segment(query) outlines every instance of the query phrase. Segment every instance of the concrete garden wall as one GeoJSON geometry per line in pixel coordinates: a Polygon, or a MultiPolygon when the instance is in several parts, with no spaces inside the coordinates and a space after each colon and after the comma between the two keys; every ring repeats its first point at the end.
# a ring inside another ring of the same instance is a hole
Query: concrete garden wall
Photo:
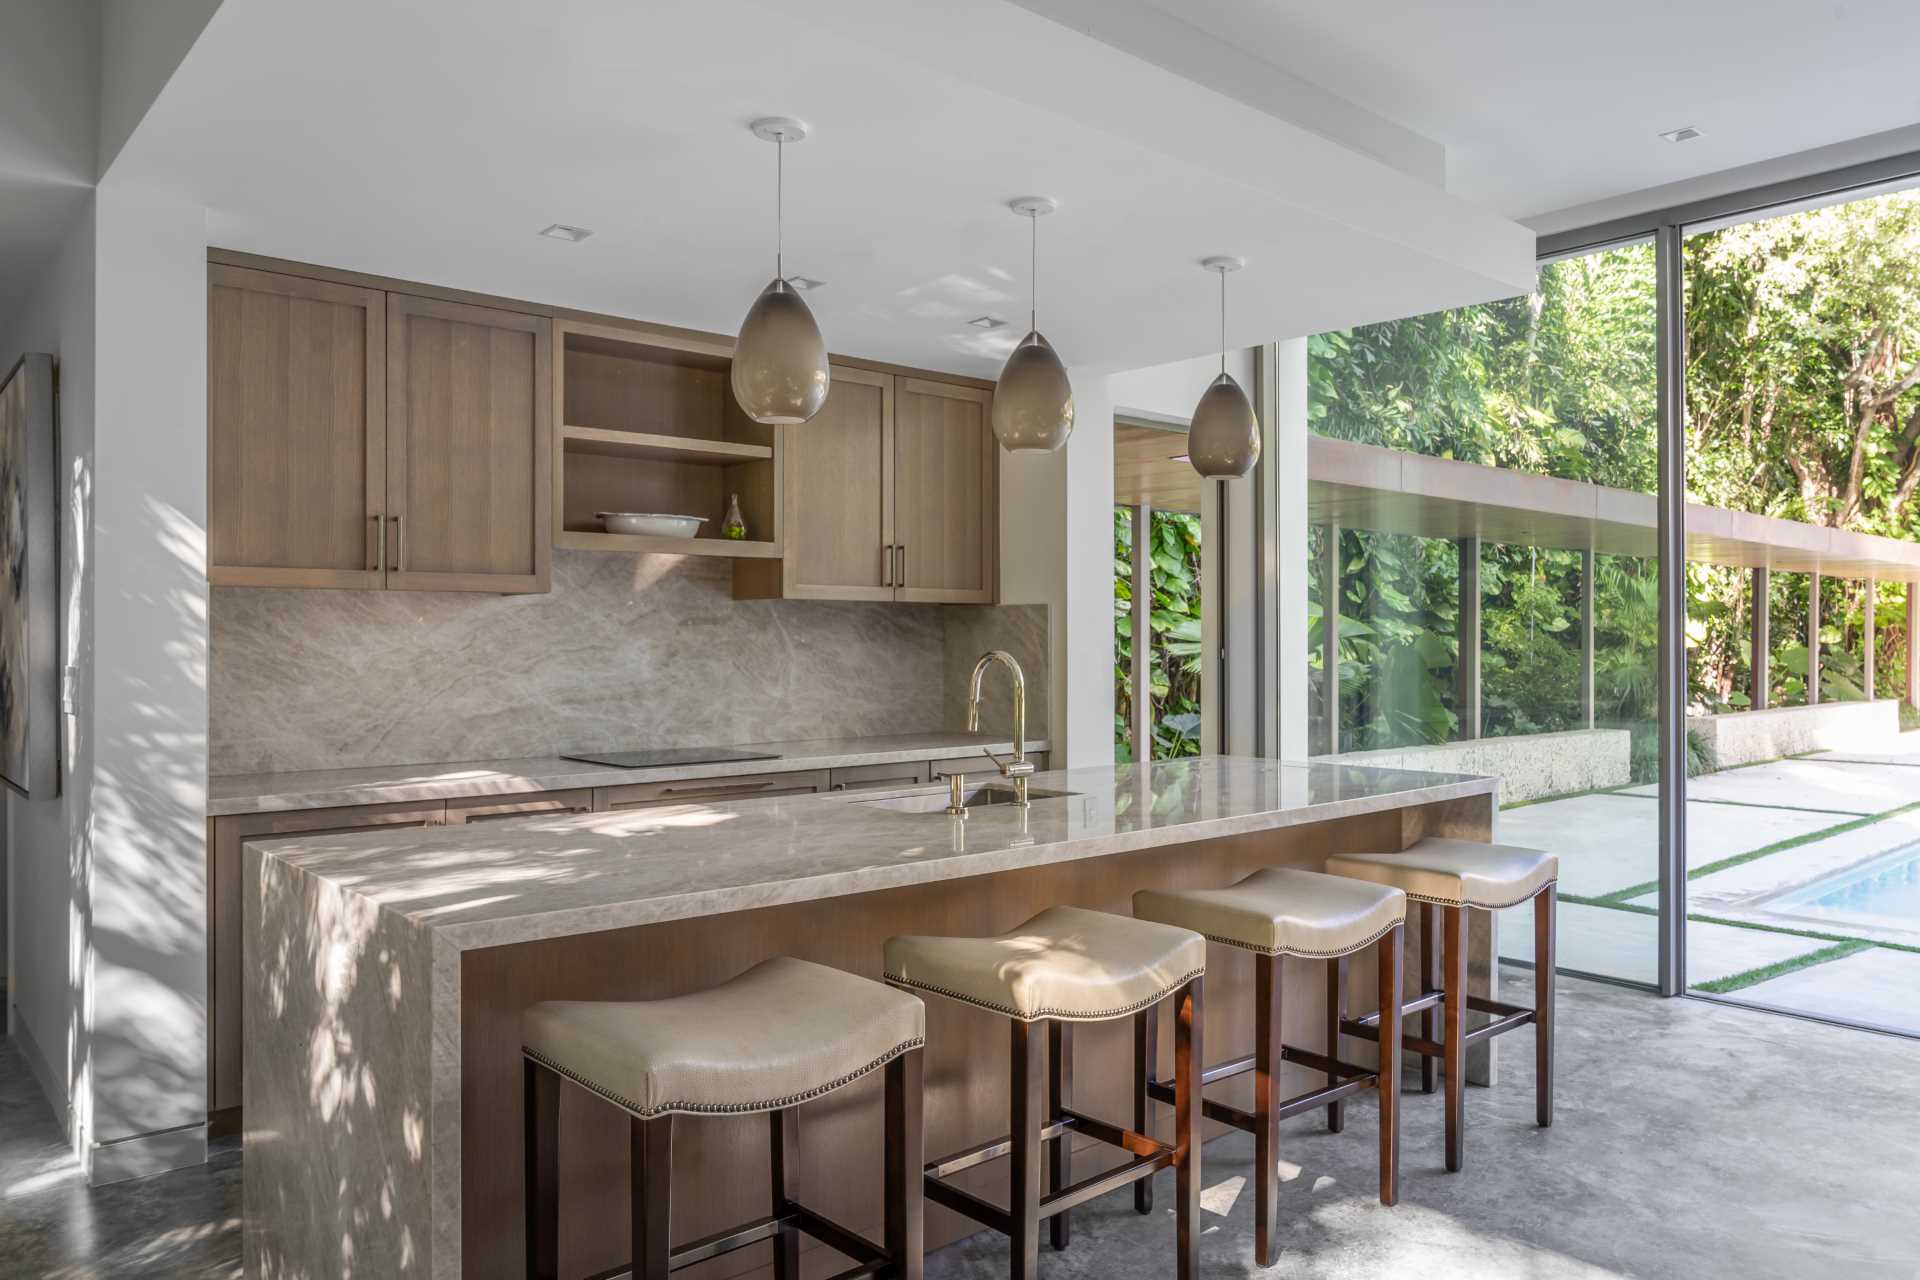
{"type": "Polygon", "coordinates": [[[1479,739],[1432,745],[1341,753],[1315,759],[1364,765],[1495,776],[1503,780],[1499,798],[1502,804],[1629,784],[1631,735],[1624,729],[1597,729],[1479,739]]]}
{"type": "Polygon", "coordinates": [[[1898,700],[1887,699],[1872,701],[1835,702],[1688,717],[1689,731],[1700,734],[1713,748],[1720,769],[1817,750],[1838,749],[1872,750],[1877,742],[1899,733],[1898,700]]]}

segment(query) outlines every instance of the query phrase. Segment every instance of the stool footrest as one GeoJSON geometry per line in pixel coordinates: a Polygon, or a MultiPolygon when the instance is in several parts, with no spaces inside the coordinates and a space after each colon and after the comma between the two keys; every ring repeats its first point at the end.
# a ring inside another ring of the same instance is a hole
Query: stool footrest
{"type": "MultiPolygon", "coordinates": [[[[790,1202],[779,1207],[781,1212],[686,1244],[670,1253],[669,1265],[674,1272],[716,1258],[764,1241],[775,1239],[785,1230],[799,1230],[839,1253],[856,1260],[858,1267],[835,1276],[831,1280],[852,1280],[860,1276],[875,1274],[894,1261],[883,1247],[800,1204],[790,1202]]],[[[630,1266],[622,1266],[603,1274],[608,1277],[630,1274],[630,1266]]]]}
{"type": "MultiPolygon", "coordinates": [[[[1379,1079],[1376,1070],[1332,1059],[1313,1051],[1283,1045],[1282,1060],[1318,1071],[1346,1077],[1338,1083],[1306,1092],[1282,1101],[1274,1108],[1281,1119],[1303,1113],[1375,1088],[1379,1079]]],[[[1250,1133],[1254,1131],[1257,1121],[1254,1114],[1208,1098],[1203,1101],[1203,1116],[1250,1133]]],[[[1242,1074],[1255,1068],[1256,1059],[1250,1056],[1221,1063],[1202,1072],[1202,1085],[1242,1074]]],[[[1171,1106],[1175,1100],[1174,1088],[1170,1081],[1151,1079],[1145,1085],[1148,1097],[1171,1106]]]]}
{"type": "MultiPolygon", "coordinates": [[[[1125,1164],[1067,1186],[1041,1199],[1037,1216],[1043,1220],[1068,1211],[1092,1199],[1145,1178],[1175,1163],[1176,1147],[1153,1138],[1065,1108],[1063,1119],[1042,1129],[1041,1140],[1070,1140],[1076,1132],[1126,1151],[1135,1157],[1125,1164]]],[[[925,1165],[924,1187],[926,1198],[1004,1234],[1011,1234],[1012,1222],[1009,1212],[946,1181],[946,1177],[1011,1152],[1011,1137],[992,1140],[925,1165]]]]}

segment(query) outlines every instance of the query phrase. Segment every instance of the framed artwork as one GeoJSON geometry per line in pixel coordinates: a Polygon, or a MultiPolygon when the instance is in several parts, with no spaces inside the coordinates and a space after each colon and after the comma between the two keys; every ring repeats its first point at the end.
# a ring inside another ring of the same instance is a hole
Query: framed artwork
{"type": "Polygon", "coordinates": [[[0,383],[0,781],[24,795],[39,798],[59,793],[58,519],[54,363],[49,354],[25,354],[0,383]]]}

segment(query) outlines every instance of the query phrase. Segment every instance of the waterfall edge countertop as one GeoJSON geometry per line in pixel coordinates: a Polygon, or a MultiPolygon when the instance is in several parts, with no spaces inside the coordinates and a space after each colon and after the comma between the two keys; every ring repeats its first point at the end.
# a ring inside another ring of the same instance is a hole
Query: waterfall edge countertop
{"type": "MultiPolygon", "coordinates": [[[[1033,775],[1035,790],[1071,793],[1035,800],[1028,811],[1009,805],[978,806],[965,820],[888,808],[890,793],[850,792],[518,820],[487,825],[286,837],[261,848],[265,857],[429,930],[440,941],[463,950],[851,894],[1241,834],[1497,792],[1495,778],[1335,764],[1289,764],[1234,756],[1055,771],[1033,775]]],[[[982,782],[997,777],[983,758],[982,782]]]]}
{"type": "MultiPolygon", "coordinates": [[[[1356,766],[1206,758],[1036,773],[1031,809],[989,804],[951,818],[937,789],[808,795],[401,830],[284,837],[244,845],[245,1055],[244,1255],[247,1275],[393,1275],[510,1280],[523,1257],[518,1020],[527,1003],[543,999],[647,999],[713,984],[768,954],[791,953],[873,977],[888,934],[963,929],[988,933],[1058,900],[1123,912],[1132,889],[1184,884],[1198,867],[1226,881],[1264,865],[1318,865],[1327,846],[1363,839],[1398,848],[1429,827],[1489,839],[1498,779],[1356,766]],[[887,803],[932,801],[929,812],[902,812],[887,803]]],[[[985,1092],[962,1083],[1004,1065],[1004,1031],[938,1007],[928,1131],[958,1147],[1005,1127],[985,1092]]],[[[586,1271],[601,1272],[624,1258],[623,1182],[586,1185],[563,1210],[586,1271]]],[[[714,1229],[762,1189],[713,1173],[684,1187],[691,1233],[714,1229]]],[[[858,1221],[866,1166],[830,1155],[819,1182],[827,1211],[858,1221]]],[[[1227,1038],[1252,997],[1229,968],[1209,978],[1209,1017],[1227,1038]]],[[[627,1142],[598,1112],[587,1112],[562,1142],[590,1163],[595,1142],[627,1142]]],[[[1471,992],[1497,995],[1491,927],[1470,942],[1471,992]]],[[[689,1125],[689,1161],[703,1169],[739,1130],[689,1125]]],[[[1325,978],[1295,965],[1289,1002],[1304,1011],[1325,978]]],[[[845,1147],[832,1114],[812,1119],[829,1151],[845,1147]]],[[[1086,1081],[1087,1105],[1122,1113],[1086,1081]]]]}
{"type": "MultiPolygon", "coordinates": [[[[587,763],[556,756],[316,770],[215,775],[209,779],[209,817],[306,809],[437,800],[783,772],[856,767],[977,754],[985,748],[1004,754],[1012,749],[1011,737],[984,733],[932,732],[847,738],[830,738],[726,745],[726,749],[769,753],[779,758],[630,769],[587,763]]],[[[1049,749],[1045,738],[1027,742],[1029,753],[1049,749]]],[[[982,757],[983,771],[993,767],[982,757]]]]}

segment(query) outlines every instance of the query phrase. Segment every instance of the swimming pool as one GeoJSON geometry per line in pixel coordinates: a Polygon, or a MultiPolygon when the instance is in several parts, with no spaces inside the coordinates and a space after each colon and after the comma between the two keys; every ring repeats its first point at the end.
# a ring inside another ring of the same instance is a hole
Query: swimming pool
{"type": "Polygon", "coordinates": [[[1864,865],[1775,897],[1768,905],[1771,910],[1799,916],[1920,933],[1920,843],[1893,850],[1864,865]]]}

